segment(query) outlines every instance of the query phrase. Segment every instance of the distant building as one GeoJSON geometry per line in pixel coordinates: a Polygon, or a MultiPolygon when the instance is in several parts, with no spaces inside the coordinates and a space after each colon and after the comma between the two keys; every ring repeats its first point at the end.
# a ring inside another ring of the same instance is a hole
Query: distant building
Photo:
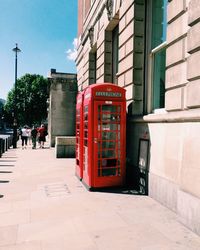
{"type": "Polygon", "coordinates": [[[200,234],[200,149],[199,145],[200,137],[200,72],[199,68],[200,56],[200,0],[79,0],[78,23],[78,55],[76,60],[78,85],[79,90],[85,89],[88,85],[96,83],[110,82],[126,88],[128,133],[127,140],[127,164],[133,182],[136,187],[180,215],[180,220],[195,232],[200,234]]]}
{"type": "Polygon", "coordinates": [[[55,140],[56,136],[75,136],[75,118],[76,106],[77,84],[77,76],[76,74],[56,72],[56,69],[51,69],[50,75],[49,75],[48,79],[50,83],[49,97],[48,104],[48,128],[50,143],[51,146],[55,147],[55,140]]]}

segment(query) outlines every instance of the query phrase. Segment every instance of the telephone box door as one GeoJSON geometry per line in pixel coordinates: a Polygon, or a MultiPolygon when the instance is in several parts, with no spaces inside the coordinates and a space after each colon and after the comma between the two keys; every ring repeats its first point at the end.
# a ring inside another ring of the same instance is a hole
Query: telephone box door
{"type": "Polygon", "coordinates": [[[94,180],[94,186],[112,186],[123,185],[124,181],[125,173],[125,134],[126,118],[125,103],[121,102],[103,101],[95,101],[94,106],[94,159],[93,163],[94,165],[94,174],[93,178],[94,180]]]}
{"type": "Polygon", "coordinates": [[[78,178],[81,179],[82,179],[83,175],[83,126],[83,93],[79,93],[77,96],[76,113],[76,167],[75,171],[78,178]]]}

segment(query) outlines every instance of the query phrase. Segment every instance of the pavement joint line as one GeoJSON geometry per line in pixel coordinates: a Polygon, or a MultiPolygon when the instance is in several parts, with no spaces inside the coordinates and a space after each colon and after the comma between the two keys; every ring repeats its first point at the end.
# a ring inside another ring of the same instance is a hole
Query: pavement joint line
{"type": "Polygon", "coordinates": [[[63,192],[59,192],[57,193],[46,193],[46,196],[49,197],[57,197],[64,196],[68,196],[72,193],[63,192]]]}

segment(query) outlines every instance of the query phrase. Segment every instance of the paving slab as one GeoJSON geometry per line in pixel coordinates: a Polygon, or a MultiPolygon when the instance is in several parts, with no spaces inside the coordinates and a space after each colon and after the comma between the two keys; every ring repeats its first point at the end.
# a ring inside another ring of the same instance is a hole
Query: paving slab
{"type": "Polygon", "coordinates": [[[0,200],[0,250],[200,250],[200,237],[181,224],[176,214],[149,197],[123,193],[101,192],[89,192],[75,176],[75,159],[59,159],[55,157],[55,149],[47,147],[43,149],[32,150],[30,145],[25,151],[20,146],[16,149],[11,149],[3,155],[0,161],[0,179],[9,181],[6,183],[0,183],[0,192],[3,196],[0,200]],[[10,171],[10,173],[2,172],[4,171],[10,171]]]}

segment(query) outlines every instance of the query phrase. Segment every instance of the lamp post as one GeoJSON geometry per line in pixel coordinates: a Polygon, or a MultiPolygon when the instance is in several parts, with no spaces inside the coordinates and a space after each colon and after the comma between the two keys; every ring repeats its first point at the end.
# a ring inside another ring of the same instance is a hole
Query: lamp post
{"type": "Polygon", "coordinates": [[[15,53],[15,77],[14,92],[14,112],[13,127],[13,148],[17,148],[17,122],[16,107],[16,95],[17,85],[16,87],[17,83],[17,56],[18,52],[22,52],[21,51],[18,47],[18,45],[16,42],[16,47],[12,49],[15,53]]]}

